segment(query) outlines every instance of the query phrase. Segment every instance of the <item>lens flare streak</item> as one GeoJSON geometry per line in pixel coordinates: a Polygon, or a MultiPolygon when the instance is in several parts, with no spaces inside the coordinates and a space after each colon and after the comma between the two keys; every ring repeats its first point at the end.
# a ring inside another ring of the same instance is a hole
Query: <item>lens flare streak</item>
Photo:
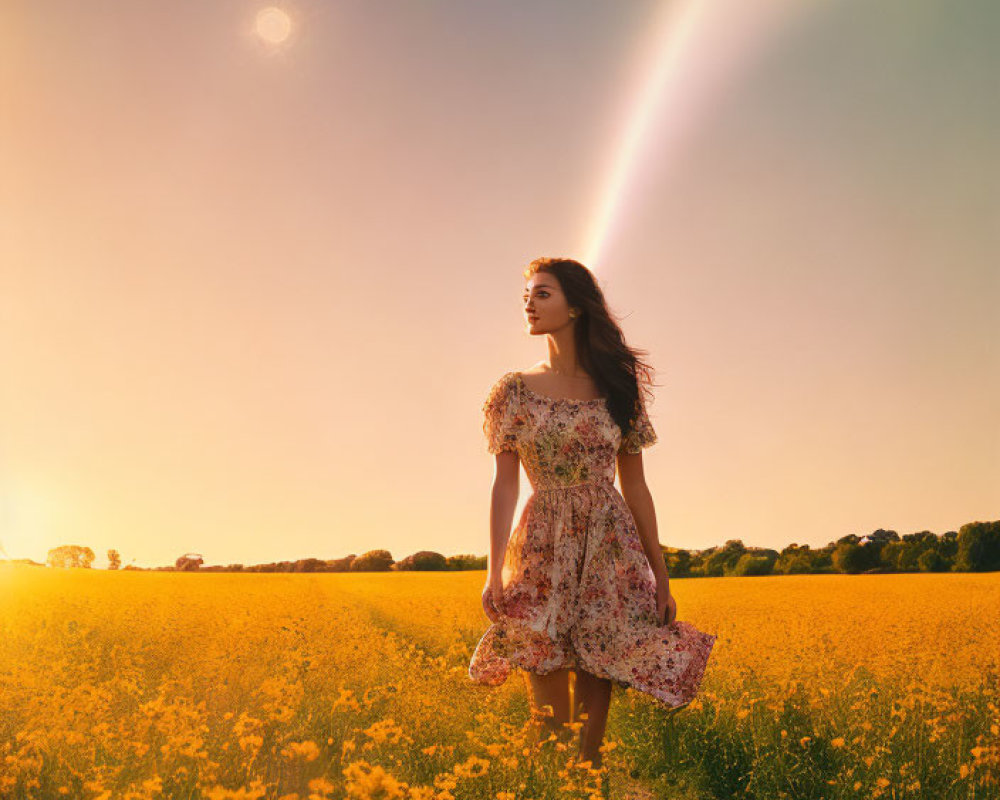
{"type": "Polygon", "coordinates": [[[588,226],[588,243],[585,249],[585,262],[590,269],[597,269],[609,237],[619,220],[628,181],[645,149],[650,132],[662,118],[666,127],[657,138],[655,151],[649,154],[658,160],[661,171],[676,161],[682,145],[724,90],[779,31],[784,29],[807,5],[793,0],[765,0],[749,3],[743,0],[681,0],[664,3],[662,17],[653,27],[655,37],[650,62],[642,72],[643,78],[635,95],[594,213],[588,226]]]}

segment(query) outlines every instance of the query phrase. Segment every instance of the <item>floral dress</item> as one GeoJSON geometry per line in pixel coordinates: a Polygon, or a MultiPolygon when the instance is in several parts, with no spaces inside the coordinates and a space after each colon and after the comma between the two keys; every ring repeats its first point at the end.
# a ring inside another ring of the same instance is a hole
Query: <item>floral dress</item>
{"type": "Polygon", "coordinates": [[[604,399],[580,400],[545,397],[527,388],[519,372],[507,372],[491,388],[483,408],[488,452],[517,451],[534,490],[509,538],[502,567],[502,615],[480,638],[469,665],[469,677],[478,684],[503,684],[514,667],[542,675],[563,667],[580,668],[624,688],[630,687],[650,695],[669,707],[682,706],[695,697],[716,637],[682,621],[659,625],[656,604],[656,583],[631,512],[614,483],[617,453],[637,453],[658,440],[640,399],[634,424],[624,441],[604,399]]]}

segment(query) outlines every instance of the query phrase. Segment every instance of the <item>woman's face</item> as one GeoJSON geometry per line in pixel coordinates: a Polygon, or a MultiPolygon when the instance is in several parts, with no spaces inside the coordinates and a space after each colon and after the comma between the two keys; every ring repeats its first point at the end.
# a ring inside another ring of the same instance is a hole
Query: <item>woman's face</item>
{"type": "Polygon", "coordinates": [[[536,273],[527,281],[523,295],[524,312],[531,334],[548,333],[559,329],[573,322],[569,315],[570,306],[555,276],[545,273],[536,273]]]}

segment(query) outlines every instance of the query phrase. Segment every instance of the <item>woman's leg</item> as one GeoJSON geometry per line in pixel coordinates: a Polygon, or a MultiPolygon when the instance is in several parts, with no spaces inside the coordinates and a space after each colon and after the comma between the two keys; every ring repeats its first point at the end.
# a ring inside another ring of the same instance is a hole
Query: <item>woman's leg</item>
{"type": "Polygon", "coordinates": [[[569,668],[561,668],[545,675],[540,675],[528,672],[531,690],[533,715],[544,716],[545,723],[549,730],[559,733],[564,733],[563,724],[569,722],[570,714],[569,691],[569,668]],[[552,707],[552,716],[545,715],[544,708],[547,704],[552,707]]]}
{"type": "Polygon", "coordinates": [[[575,693],[577,705],[587,715],[580,733],[580,755],[582,760],[592,761],[592,768],[597,769],[602,765],[602,754],[599,749],[603,742],[613,685],[613,681],[595,676],[581,669],[576,669],[575,693]]]}

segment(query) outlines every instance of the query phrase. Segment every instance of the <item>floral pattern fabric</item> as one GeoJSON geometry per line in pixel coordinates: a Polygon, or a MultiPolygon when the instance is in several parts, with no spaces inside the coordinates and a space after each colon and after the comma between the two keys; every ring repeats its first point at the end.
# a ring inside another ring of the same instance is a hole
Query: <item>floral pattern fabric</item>
{"type": "Polygon", "coordinates": [[[656,606],[656,583],[631,512],[614,483],[617,453],[638,453],[658,440],[641,399],[632,427],[625,438],[611,416],[605,399],[581,400],[545,397],[527,388],[519,372],[507,372],[491,387],[483,408],[488,453],[517,452],[533,490],[508,541],[502,566],[502,616],[481,636],[469,665],[469,677],[478,684],[503,684],[514,667],[542,675],[563,667],[576,668],[646,693],[669,707],[683,706],[695,697],[716,638],[681,620],[659,625],[656,606]]]}

